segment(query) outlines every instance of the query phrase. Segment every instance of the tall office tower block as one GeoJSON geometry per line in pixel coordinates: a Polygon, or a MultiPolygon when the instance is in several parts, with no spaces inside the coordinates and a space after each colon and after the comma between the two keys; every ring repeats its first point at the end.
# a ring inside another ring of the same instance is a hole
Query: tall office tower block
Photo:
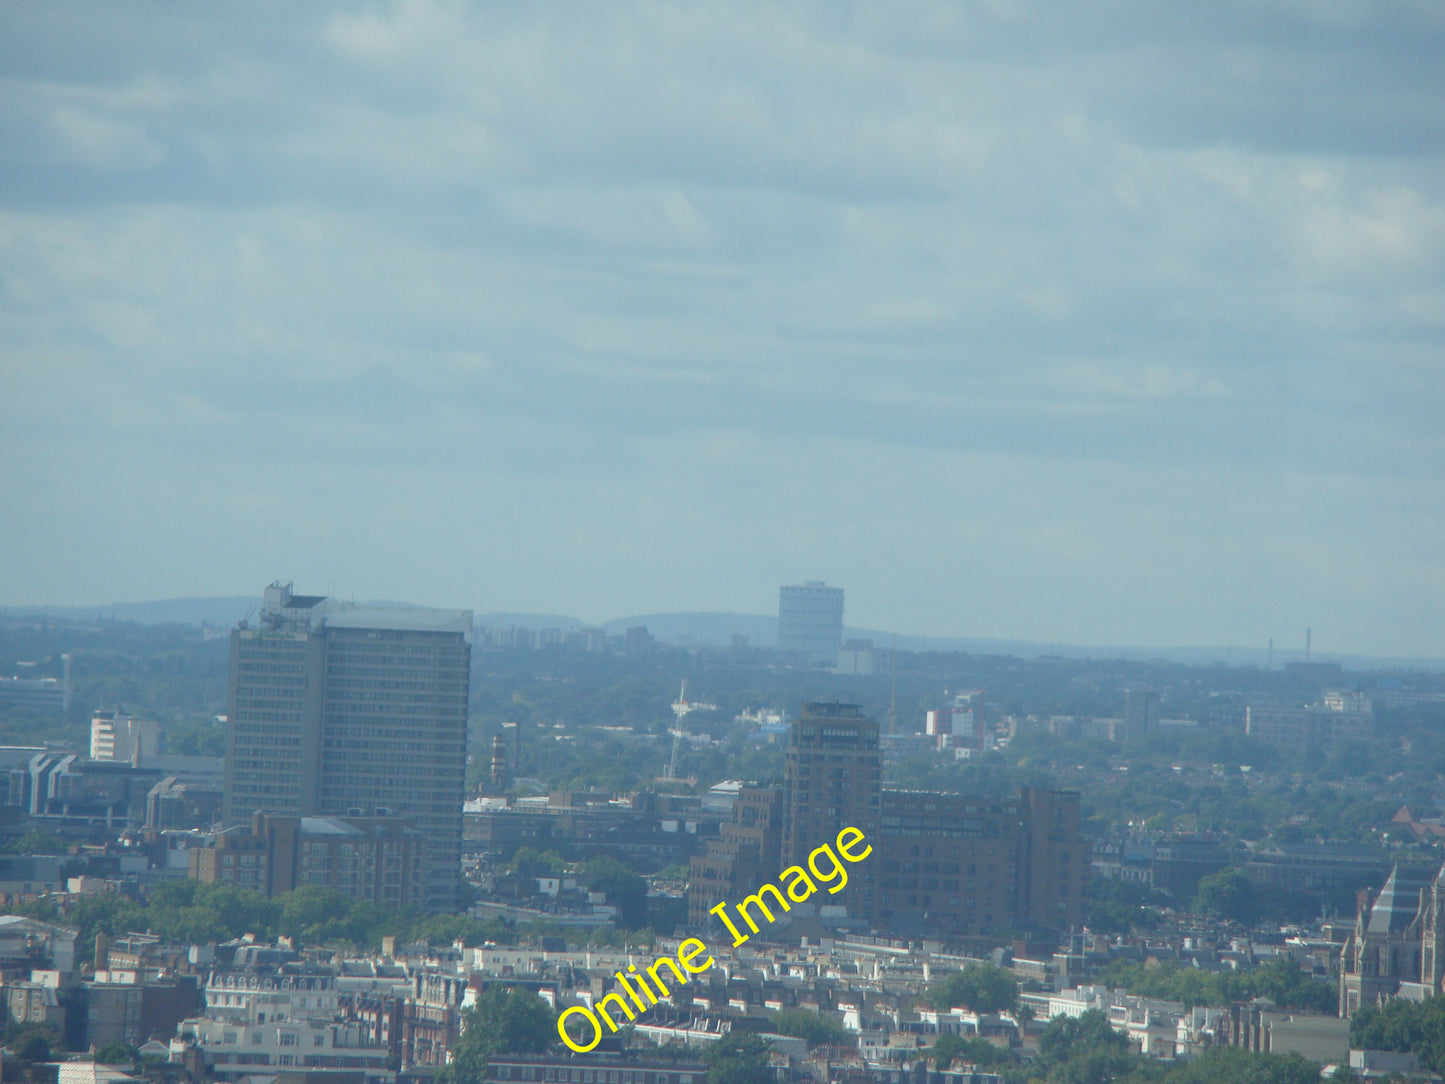
{"type": "MultiPolygon", "coordinates": [[[[857,705],[837,703],[805,703],[800,717],[792,723],[790,742],[785,754],[785,792],[783,818],[782,860],[785,865],[806,864],[810,852],[821,845],[834,843],[842,827],[856,827],[873,839],[879,826],[882,761],[878,723],[865,717],[857,705]]],[[[816,902],[846,904],[850,917],[870,918],[873,908],[873,862],[851,867],[848,887],[836,896],[820,895],[816,902]]]]}
{"type": "Polygon", "coordinates": [[[1136,741],[1157,730],[1160,716],[1161,697],[1157,691],[1144,689],[1131,689],[1125,691],[1124,710],[1124,741],[1136,741]]]}
{"type": "Polygon", "coordinates": [[[1089,876],[1091,847],[1081,834],[1080,796],[1078,792],[1022,788],[1018,797],[1023,829],[1019,859],[1019,917],[1023,926],[1059,930],[1077,927],[1084,919],[1084,890],[1089,876]]]}
{"type": "Polygon", "coordinates": [[[799,586],[784,586],[779,589],[778,645],[781,652],[803,656],[810,665],[816,664],[837,665],[843,627],[844,591],[839,587],[830,587],[821,581],[811,581],[799,586]]]}
{"type": "Polygon", "coordinates": [[[398,816],[411,822],[425,837],[425,902],[431,911],[453,910],[459,881],[472,612],[399,606],[355,606],[318,596],[294,595],[288,583],[267,587],[257,628],[243,627],[232,632],[228,697],[229,725],[223,817],[231,824],[247,822],[256,812],[288,816],[398,816]]]}

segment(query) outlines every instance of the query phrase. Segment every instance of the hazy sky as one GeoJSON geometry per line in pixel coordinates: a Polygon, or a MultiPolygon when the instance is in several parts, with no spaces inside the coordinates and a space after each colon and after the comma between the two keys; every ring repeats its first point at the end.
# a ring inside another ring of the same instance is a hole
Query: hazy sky
{"type": "Polygon", "coordinates": [[[1317,651],[1445,656],[1445,5],[1419,4],[798,3],[581,5],[7,3],[0,21],[0,604],[75,603],[252,593],[279,576],[306,590],[488,609],[551,610],[594,621],[655,610],[772,611],[780,584],[820,577],[847,588],[847,622],[905,632],[1091,643],[1300,645],[1310,625],[1317,651]]]}

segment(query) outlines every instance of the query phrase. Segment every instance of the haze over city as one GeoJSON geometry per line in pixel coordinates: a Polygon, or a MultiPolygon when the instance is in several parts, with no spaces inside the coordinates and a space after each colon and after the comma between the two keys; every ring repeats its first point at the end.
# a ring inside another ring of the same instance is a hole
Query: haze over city
{"type": "Polygon", "coordinates": [[[1438,71],[1445,15],[1434,5],[949,5],[691,8],[639,2],[567,10],[416,3],[292,7],[50,4],[0,7],[0,508],[0,605],[103,605],[118,601],[251,594],[278,576],[314,592],[494,611],[558,612],[591,622],[658,611],[775,612],[779,585],[820,578],[847,588],[847,624],[903,633],[1129,646],[1302,644],[1308,627],[1320,653],[1445,657],[1441,342],[1445,321],[1445,179],[1438,71]]]}

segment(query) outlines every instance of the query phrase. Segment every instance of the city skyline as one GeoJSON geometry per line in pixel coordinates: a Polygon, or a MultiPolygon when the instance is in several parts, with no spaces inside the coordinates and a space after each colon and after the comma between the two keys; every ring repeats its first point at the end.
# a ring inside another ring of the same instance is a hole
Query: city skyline
{"type": "Polygon", "coordinates": [[[1222,4],[1200,13],[1128,2],[1090,10],[1063,4],[667,8],[640,0],[584,11],[414,3],[274,9],[12,4],[0,11],[0,463],[0,605],[79,605],[245,592],[280,575],[333,594],[502,611],[576,612],[582,620],[665,611],[772,612],[777,585],[819,579],[847,588],[850,625],[915,633],[1082,645],[1297,645],[1309,627],[1322,654],[1445,658],[1445,428],[1445,172],[1437,71],[1445,29],[1440,8],[1222,4]]]}
{"type": "MultiPolygon", "coordinates": [[[[1343,650],[1332,640],[1332,629],[1293,629],[1257,642],[1236,644],[1193,642],[1154,644],[1034,640],[944,632],[930,634],[908,629],[887,629],[844,623],[842,637],[872,637],[875,650],[886,651],[896,638],[898,651],[969,651],[1007,655],[1100,653],[1100,658],[1156,657],[1190,663],[1224,663],[1230,665],[1279,665],[1309,659],[1343,661],[1347,666],[1432,667],[1445,664],[1445,656],[1373,654],[1343,650]]],[[[477,630],[520,628],[539,634],[550,631],[579,633],[584,629],[604,629],[616,636],[637,625],[645,626],[663,643],[679,646],[728,647],[737,633],[752,647],[777,647],[778,614],[731,611],[670,611],[634,612],[592,619],[565,612],[499,611],[473,605],[477,630]]],[[[253,616],[261,597],[241,595],[145,600],[76,606],[45,604],[26,606],[0,605],[0,613],[15,615],[49,615],[65,620],[107,619],[150,624],[174,623],[223,627],[253,616]]],[[[385,607],[430,606],[393,599],[363,598],[341,594],[351,604],[385,607]]]]}

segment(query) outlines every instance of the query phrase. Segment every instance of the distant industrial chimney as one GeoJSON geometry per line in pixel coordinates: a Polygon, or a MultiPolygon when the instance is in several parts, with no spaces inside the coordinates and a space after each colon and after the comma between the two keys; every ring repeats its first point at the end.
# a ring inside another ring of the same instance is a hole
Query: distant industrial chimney
{"type": "Polygon", "coordinates": [[[501,790],[506,789],[510,782],[509,777],[507,750],[507,743],[503,734],[499,731],[494,737],[492,745],[491,783],[494,788],[501,790]]]}

